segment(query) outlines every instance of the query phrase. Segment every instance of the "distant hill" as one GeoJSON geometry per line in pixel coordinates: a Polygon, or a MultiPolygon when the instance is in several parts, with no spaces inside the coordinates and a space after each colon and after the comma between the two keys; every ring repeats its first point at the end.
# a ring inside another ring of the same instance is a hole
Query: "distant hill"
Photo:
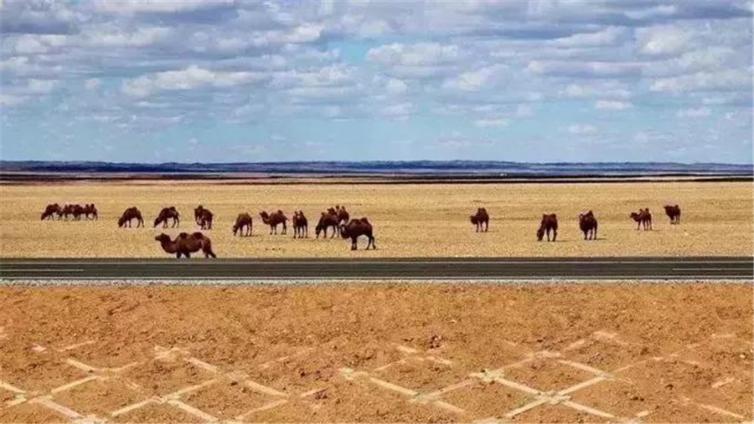
{"type": "Polygon", "coordinates": [[[340,162],[270,162],[248,163],[167,163],[153,164],[131,163],[89,162],[5,161],[0,161],[0,172],[49,173],[127,173],[174,174],[179,173],[201,174],[246,173],[276,175],[448,175],[529,177],[566,176],[601,176],[624,175],[632,176],[647,175],[753,175],[754,169],[753,165],[709,163],[684,164],[664,162],[632,163],[611,162],[599,163],[526,163],[495,161],[398,161],[340,162]]]}

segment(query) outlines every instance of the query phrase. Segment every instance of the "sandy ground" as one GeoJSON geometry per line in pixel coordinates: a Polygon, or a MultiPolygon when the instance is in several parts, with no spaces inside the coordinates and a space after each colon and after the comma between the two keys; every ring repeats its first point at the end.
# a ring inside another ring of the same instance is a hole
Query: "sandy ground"
{"type": "Polygon", "coordinates": [[[154,237],[164,230],[151,228],[153,219],[163,206],[175,205],[185,217],[179,229],[166,230],[172,237],[181,231],[195,231],[199,228],[193,221],[193,208],[201,203],[216,214],[215,228],[207,232],[219,257],[236,257],[463,256],[726,255],[751,255],[754,230],[752,220],[752,187],[750,183],[709,183],[687,182],[585,184],[344,185],[304,184],[282,185],[244,185],[206,182],[154,183],[141,181],[132,183],[87,183],[44,185],[0,185],[0,215],[0,255],[4,257],[156,257],[165,256],[154,237]],[[340,239],[318,240],[314,238],[314,227],[322,210],[336,204],[346,205],[353,217],[367,216],[374,225],[378,251],[352,253],[348,243],[340,239]],[[303,209],[310,220],[310,239],[294,240],[290,230],[288,235],[270,236],[258,216],[259,211],[280,209],[290,216],[294,210],[303,209]],[[77,222],[40,221],[40,215],[46,204],[53,203],[96,203],[100,211],[100,221],[77,222]],[[560,235],[557,243],[538,243],[534,237],[542,214],[556,212],[560,219],[560,235]],[[591,208],[599,220],[599,241],[584,242],[577,223],[578,213],[591,208]],[[144,214],[148,228],[118,229],[116,222],[123,210],[135,204],[144,214]],[[254,216],[254,236],[247,238],[232,237],[231,227],[238,213],[246,210],[254,216]],[[637,231],[628,213],[647,206],[654,212],[654,232],[637,231]],[[476,234],[467,217],[480,206],[486,207],[492,216],[489,234],[476,234]],[[681,205],[683,213],[681,226],[670,225],[661,206],[668,203],[681,205]]]}
{"type": "Polygon", "coordinates": [[[133,287],[42,287],[8,286],[0,288],[0,422],[158,422],[193,422],[219,420],[252,422],[623,422],[739,422],[752,420],[752,286],[743,284],[610,284],[467,285],[351,284],[307,286],[244,286],[222,287],[149,286],[133,287]]]}

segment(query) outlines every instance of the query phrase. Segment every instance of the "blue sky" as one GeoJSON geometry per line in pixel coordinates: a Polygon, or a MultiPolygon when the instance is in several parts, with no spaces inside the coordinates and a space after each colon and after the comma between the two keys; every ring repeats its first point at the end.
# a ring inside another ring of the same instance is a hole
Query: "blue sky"
{"type": "Polygon", "coordinates": [[[2,38],[0,46],[0,158],[8,160],[89,160],[153,162],[216,162],[249,161],[466,159],[528,161],[655,161],[752,163],[752,0],[626,1],[403,1],[109,0],[54,1],[44,0],[3,0],[0,7],[2,38]]]}

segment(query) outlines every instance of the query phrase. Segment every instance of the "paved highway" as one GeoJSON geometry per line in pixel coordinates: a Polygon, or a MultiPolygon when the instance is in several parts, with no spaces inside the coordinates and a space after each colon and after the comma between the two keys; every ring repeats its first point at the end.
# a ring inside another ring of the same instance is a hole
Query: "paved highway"
{"type": "Polygon", "coordinates": [[[549,280],[566,279],[695,279],[716,280],[723,279],[754,280],[754,262],[752,257],[686,257],[682,258],[638,257],[603,257],[599,258],[408,258],[308,259],[224,259],[214,260],[198,259],[0,259],[0,279],[7,280],[290,280],[416,279],[433,280],[510,280],[533,279],[549,280]]]}

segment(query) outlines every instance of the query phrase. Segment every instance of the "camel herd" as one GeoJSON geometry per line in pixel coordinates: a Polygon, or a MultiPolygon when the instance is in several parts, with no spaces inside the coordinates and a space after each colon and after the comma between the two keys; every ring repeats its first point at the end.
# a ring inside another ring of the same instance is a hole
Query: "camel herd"
{"type": "MultiPolygon", "coordinates": [[[[351,219],[345,206],[336,205],[322,212],[315,228],[316,238],[327,238],[329,229],[331,238],[339,235],[344,239],[351,239],[351,250],[357,250],[357,239],[363,236],[367,238],[367,249],[376,249],[372,225],[367,218],[351,219]]],[[[174,239],[163,233],[155,238],[166,253],[174,254],[179,258],[201,250],[206,257],[216,257],[211,246],[211,240],[199,231],[191,234],[182,232],[174,239]]],[[[41,216],[41,220],[63,219],[68,220],[70,215],[74,221],[99,219],[97,209],[93,203],[82,206],[77,204],[65,204],[64,206],[54,203],[47,206],[41,216]]],[[[282,210],[270,212],[264,211],[259,213],[262,222],[270,227],[269,235],[278,235],[278,227],[282,227],[280,235],[287,234],[288,218],[282,210]]],[[[536,236],[538,241],[556,241],[558,233],[558,223],[557,214],[543,214],[536,236]]],[[[578,216],[579,228],[584,236],[584,240],[597,240],[598,222],[594,212],[590,210],[578,216]]],[[[175,228],[180,226],[180,214],[175,206],[162,208],[154,221],[154,229],[158,226],[175,228]]],[[[253,217],[247,212],[241,212],[237,217],[232,227],[233,236],[250,237],[253,231],[253,217]]],[[[133,206],[126,209],[118,220],[118,228],[131,228],[135,219],[137,228],[144,227],[144,219],[139,209],[133,206]]],[[[309,238],[308,221],[302,209],[293,212],[291,221],[294,231],[293,238],[309,238]]],[[[211,230],[215,214],[200,204],[194,211],[195,223],[203,230],[211,230]]],[[[488,232],[490,216],[485,208],[481,207],[469,218],[476,232],[488,232]]],[[[628,216],[637,223],[637,230],[652,230],[652,215],[648,207],[632,213],[628,216]]],[[[678,205],[665,205],[664,209],[672,225],[680,224],[681,210],[678,205]]]]}

